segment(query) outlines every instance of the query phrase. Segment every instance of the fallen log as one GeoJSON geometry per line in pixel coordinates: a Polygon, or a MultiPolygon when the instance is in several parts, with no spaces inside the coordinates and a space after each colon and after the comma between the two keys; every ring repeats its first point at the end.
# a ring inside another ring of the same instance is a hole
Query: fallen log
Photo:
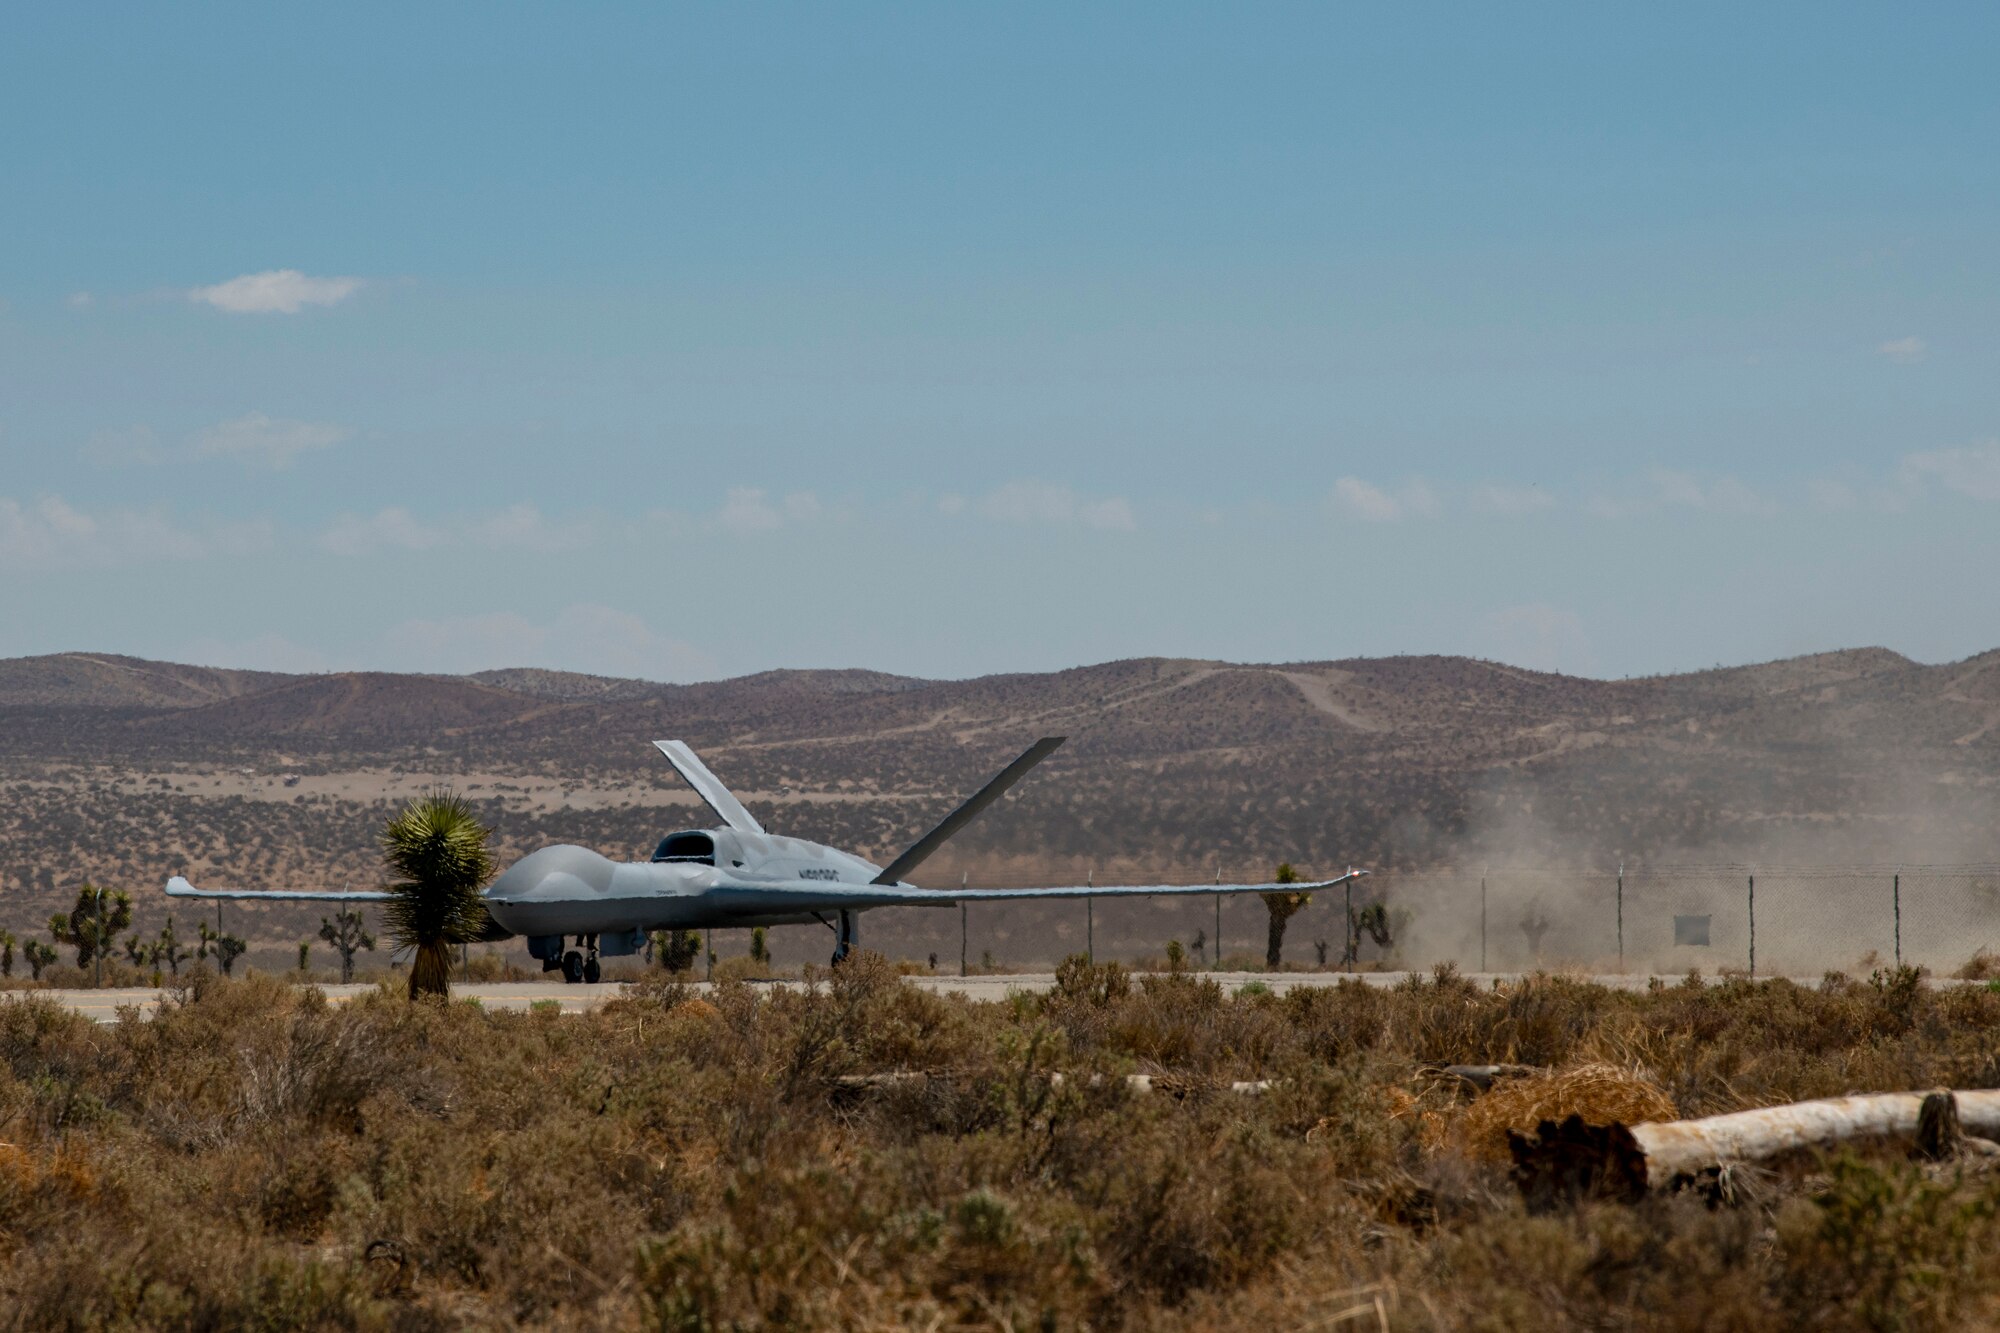
{"type": "Polygon", "coordinates": [[[1544,1067],[1517,1064],[1453,1065],[1427,1064],[1419,1067],[1418,1073],[1427,1078],[1456,1081],[1475,1092],[1488,1092],[1496,1081],[1536,1076],[1548,1072],[1544,1067]]]}
{"type": "Polygon", "coordinates": [[[1715,1180],[1733,1166],[1768,1162],[1790,1154],[1867,1141],[1911,1140],[1919,1155],[1936,1160],[1963,1151],[2000,1154],[2000,1090],[1889,1093],[1822,1099],[1682,1121],[1592,1125],[1573,1115],[1561,1122],[1544,1121],[1533,1134],[1508,1134],[1513,1178],[1532,1210],[1585,1198],[1602,1198],[1635,1202],[1647,1193],[1715,1180]]]}
{"type": "MultiPolygon", "coordinates": [[[[1122,1080],[1127,1089],[1138,1094],[1158,1093],[1181,1097],[1211,1092],[1228,1092],[1239,1095],[1260,1095],[1276,1085],[1277,1080],[1222,1080],[1193,1075],[1165,1073],[1123,1075],[1122,1080]]],[[[949,1082],[964,1076],[956,1071],[893,1071],[871,1074],[836,1075],[831,1081],[835,1088],[849,1092],[876,1091],[925,1086],[934,1082],[949,1082]]],[[[1054,1087],[1062,1087],[1069,1079],[1060,1070],[1040,1075],[1054,1087]]],[[[1091,1074],[1084,1081],[1086,1087],[1104,1086],[1105,1075],[1091,1074]]]]}

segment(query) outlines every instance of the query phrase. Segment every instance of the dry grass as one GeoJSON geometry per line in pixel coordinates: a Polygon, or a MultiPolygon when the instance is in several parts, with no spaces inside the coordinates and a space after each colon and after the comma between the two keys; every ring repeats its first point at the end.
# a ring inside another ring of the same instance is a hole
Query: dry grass
{"type": "Polygon", "coordinates": [[[472,1004],[410,1004],[390,987],[343,1006],[261,976],[226,983],[198,973],[157,1018],[97,1027],[30,994],[0,1002],[0,1328],[1087,1328],[1981,1327],[2000,1306],[2000,1274],[1983,1259],[1999,1241],[2000,1179],[1921,1171],[1889,1156],[1811,1164],[1764,1181],[1753,1204],[1718,1212],[1683,1197],[1530,1218],[1478,1145],[1494,1125],[1571,1108],[1588,1115],[1687,1114],[1850,1089],[1994,1085],[2000,996],[1976,986],[1933,991],[1898,973],[1806,989],[1781,982],[1623,994],[1556,977],[1493,992],[1446,973],[1390,991],[1358,985],[1232,998],[1198,976],[1132,978],[1114,968],[1067,967],[1055,993],[984,1006],[903,986],[889,965],[867,956],[805,991],[727,983],[707,996],[658,980],[591,1015],[485,1013],[472,1004]],[[1421,1075],[1424,1061],[1537,1063],[1566,1071],[1470,1102],[1421,1075]],[[1171,1071],[1178,1094],[1133,1095],[1120,1077],[1049,1079],[1053,1070],[1078,1075],[1171,1071]],[[1215,1079],[1276,1078],[1262,1097],[1206,1091],[1215,1079]],[[855,1077],[901,1071],[934,1075],[868,1084],[855,1077]]]}
{"type": "Polygon", "coordinates": [[[1574,1114],[1593,1125],[1627,1124],[1673,1119],[1676,1111],[1670,1098],[1644,1073],[1603,1063],[1590,1063],[1530,1077],[1500,1080],[1491,1091],[1474,1099],[1446,1130],[1446,1137],[1458,1143],[1469,1156],[1485,1161],[1500,1162],[1508,1160],[1508,1132],[1528,1133],[1543,1121],[1561,1121],[1574,1114]]]}

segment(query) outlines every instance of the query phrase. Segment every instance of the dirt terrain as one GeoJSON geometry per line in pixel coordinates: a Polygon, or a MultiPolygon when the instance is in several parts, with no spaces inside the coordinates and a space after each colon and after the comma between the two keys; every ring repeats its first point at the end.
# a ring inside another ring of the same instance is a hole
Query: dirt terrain
{"type": "MultiPolygon", "coordinates": [[[[1876,648],[1624,682],[1578,679],[1455,657],[1410,657],[1267,665],[1143,658],[1044,674],[927,682],[864,671],[785,671],[687,686],[520,669],[457,677],[364,673],[306,676],[216,670],[81,653],[0,662],[0,922],[19,929],[66,907],[83,877],[149,894],[167,875],[259,886],[365,886],[377,873],[371,837],[394,802],[434,782],[450,781],[488,810],[504,856],[558,839],[634,855],[668,829],[708,818],[647,742],[672,735],[688,739],[769,827],[888,858],[1038,735],[1068,734],[1069,745],[923,869],[921,882],[1006,884],[1097,876],[1098,882],[1264,875],[1282,858],[1314,871],[1350,863],[1403,872],[1487,863],[1579,868],[1758,859],[1804,864],[1993,862],[2000,776],[2000,651],[1934,667],[1876,648]]],[[[989,927],[1005,938],[1055,928],[1027,908],[989,927]]],[[[1157,941],[1196,928],[1142,917],[1129,928],[1157,941]]]]}

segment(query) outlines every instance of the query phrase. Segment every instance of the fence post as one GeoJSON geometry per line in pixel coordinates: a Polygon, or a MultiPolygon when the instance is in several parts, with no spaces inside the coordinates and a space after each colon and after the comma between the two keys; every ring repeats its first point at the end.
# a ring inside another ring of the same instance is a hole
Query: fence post
{"type": "MultiPolygon", "coordinates": [[[[1094,965],[1094,898],[1086,895],[1087,934],[1086,941],[1087,961],[1094,965]]],[[[1094,866],[1087,876],[1086,888],[1094,888],[1094,866]]]]}
{"type": "Polygon", "coordinates": [[[1617,948],[1620,974],[1624,973],[1625,955],[1623,940],[1623,920],[1622,905],[1624,881],[1624,866],[1621,861],[1618,869],[1616,899],[1617,933],[1617,948]]]}
{"type": "Polygon", "coordinates": [[[1896,967],[1900,968],[1902,964],[1900,933],[1900,872],[1896,872],[1892,882],[1892,907],[1894,919],[1894,950],[1896,967]]]}
{"type": "Polygon", "coordinates": [[[1349,867],[1345,883],[1346,921],[1346,932],[1345,949],[1347,964],[1347,971],[1352,974],[1358,952],[1358,933],[1355,928],[1352,900],[1352,868],[1349,867]]]}
{"type": "Polygon", "coordinates": [[[1487,972],[1487,873],[1483,869],[1480,881],[1481,906],[1480,919],[1480,972],[1487,972]]]}
{"type": "Polygon", "coordinates": [[[1749,936],[1749,977],[1754,980],[1756,973],[1755,927],[1754,902],[1754,887],[1755,879],[1754,873],[1748,876],[1748,914],[1749,936]]]}

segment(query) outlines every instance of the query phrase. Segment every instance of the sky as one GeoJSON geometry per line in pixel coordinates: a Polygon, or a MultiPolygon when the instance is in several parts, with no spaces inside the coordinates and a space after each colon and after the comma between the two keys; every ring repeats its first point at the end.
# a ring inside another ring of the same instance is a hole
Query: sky
{"type": "Polygon", "coordinates": [[[688,681],[782,667],[859,667],[948,678],[1156,655],[1273,662],[1440,651],[1610,678],[1878,644],[1936,662],[2000,647],[2000,345],[2000,10],[1984,5],[554,5],[34,6],[10,17],[0,59],[0,589],[0,656],[85,650],[265,669],[466,671],[521,664],[688,681]]]}

